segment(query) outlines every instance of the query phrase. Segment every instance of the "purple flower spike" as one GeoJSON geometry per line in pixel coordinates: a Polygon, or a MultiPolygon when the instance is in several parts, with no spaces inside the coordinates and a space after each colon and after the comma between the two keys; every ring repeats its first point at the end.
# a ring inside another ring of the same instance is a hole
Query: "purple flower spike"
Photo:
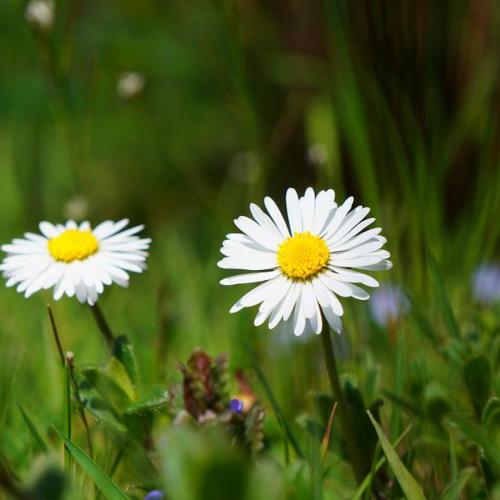
{"type": "Polygon", "coordinates": [[[473,294],[476,301],[481,304],[486,305],[492,304],[500,299],[500,265],[493,263],[485,263],[477,267],[474,273],[472,282],[473,294]]]}
{"type": "Polygon", "coordinates": [[[391,322],[396,320],[403,314],[409,310],[409,300],[399,286],[393,285],[383,285],[371,294],[370,309],[371,315],[375,322],[384,327],[388,326],[391,322]]]}
{"type": "Polygon", "coordinates": [[[164,493],[160,490],[153,490],[147,494],[144,499],[145,500],[161,500],[165,499],[165,497],[164,493]]]}
{"type": "Polygon", "coordinates": [[[236,413],[241,414],[243,411],[244,405],[242,401],[238,399],[231,399],[229,406],[230,410],[236,413]]]}

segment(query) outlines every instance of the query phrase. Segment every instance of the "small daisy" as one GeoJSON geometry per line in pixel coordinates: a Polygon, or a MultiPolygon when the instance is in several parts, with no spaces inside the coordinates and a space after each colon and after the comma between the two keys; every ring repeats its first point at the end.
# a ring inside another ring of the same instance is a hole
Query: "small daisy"
{"type": "Polygon", "coordinates": [[[341,319],[344,310],[338,297],[352,297],[362,300],[369,299],[369,294],[357,284],[376,288],[379,282],[363,272],[391,269],[390,254],[382,248],[387,240],[379,234],[382,228],[365,229],[376,219],[365,219],[370,209],[359,206],[352,210],[353,198],[349,198],[339,207],[335,202],[334,190],[320,191],[316,196],[312,188],[307,189],[303,197],[299,198],[296,191],[290,187],[286,194],[288,225],[274,201],[267,196],[264,201],[268,214],[254,204],[249,205],[253,218],[242,216],[233,221],[241,233],[228,234],[221,249],[224,258],[218,263],[219,268],[245,270],[252,272],[223,279],[220,284],[227,285],[250,283],[261,283],[237,301],[229,312],[234,313],[246,307],[260,305],[255,321],[256,326],[268,321],[268,325],[271,330],[282,321],[291,321],[295,335],[301,335],[307,330],[321,333],[324,315],[332,329],[340,333],[342,329],[341,319]]]}
{"type": "Polygon", "coordinates": [[[25,233],[24,239],[14,239],[11,244],[2,245],[1,249],[7,254],[0,266],[9,287],[17,285],[17,291],[28,297],[40,290],[54,287],[54,299],[58,300],[64,295],[71,297],[75,295],[80,302],[94,305],[105,286],[114,283],[124,287],[128,286],[129,276],[128,272],[143,272],[147,253],[151,240],[139,238],[137,234],[144,226],[137,226],[124,230],[129,221],[125,219],[118,222],[105,221],[92,229],[88,222],[84,222],[79,225],[71,220],[64,225],[45,222],[38,224],[41,234],[25,233]]]}

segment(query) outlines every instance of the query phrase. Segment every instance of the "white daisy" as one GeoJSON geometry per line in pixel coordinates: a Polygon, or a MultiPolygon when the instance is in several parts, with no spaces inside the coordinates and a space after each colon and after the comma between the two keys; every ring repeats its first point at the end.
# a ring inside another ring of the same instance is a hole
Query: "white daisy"
{"type": "Polygon", "coordinates": [[[241,233],[228,234],[220,252],[225,256],[217,265],[222,268],[253,271],[223,279],[220,284],[227,285],[250,283],[261,283],[237,301],[229,312],[234,313],[244,308],[260,304],[255,321],[256,326],[268,321],[269,328],[273,329],[281,321],[290,321],[295,335],[301,335],[308,329],[320,334],[324,315],[332,329],[340,333],[342,329],[341,319],[343,309],[338,297],[352,297],[362,300],[369,299],[369,294],[357,284],[378,288],[378,281],[361,271],[387,270],[391,268],[390,253],[382,249],[386,239],[379,234],[382,228],[365,229],[376,219],[365,219],[370,209],[359,206],[352,210],[353,198],[349,198],[339,207],[335,202],[334,190],[320,191],[316,196],[312,188],[307,189],[303,197],[299,198],[296,191],[290,187],[286,194],[288,225],[274,201],[267,196],[264,201],[268,214],[254,204],[249,205],[253,218],[242,216],[233,221],[241,233]]]}
{"type": "Polygon", "coordinates": [[[42,222],[38,225],[42,234],[26,233],[22,239],[14,239],[11,244],[2,245],[1,249],[7,254],[0,266],[9,287],[17,285],[17,292],[23,292],[27,298],[39,290],[54,288],[54,299],[58,300],[64,295],[71,297],[75,295],[81,303],[95,304],[105,285],[117,284],[126,287],[129,280],[129,272],[143,272],[147,253],[151,240],[137,237],[137,233],[142,230],[143,225],[125,229],[129,221],[125,219],[118,222],[105,221],[92,229],[88,221],[79,224],[70,220],[65,225],[42,222]]]}

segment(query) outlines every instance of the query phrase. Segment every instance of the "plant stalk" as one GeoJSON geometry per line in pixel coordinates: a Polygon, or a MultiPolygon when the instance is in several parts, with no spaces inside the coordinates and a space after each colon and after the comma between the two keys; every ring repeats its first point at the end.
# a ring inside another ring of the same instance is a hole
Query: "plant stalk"
{"type": "Polygon", "coordinates": [[[361,483],[369,471],[365,471],[363,456],[362,444],[358,440],[354,429],[351,425],[352,420],[349,416],[349,408],[341,388],[339,375],[335,356],[329,327],[327,322],[324,318],[323,327],[321,334],[323,351],[330,384],[333,396],[337,403],[337,409],[340,419],[343,437],[345,441],[348,456],[351,464],[358,484],[361,483]]]}
{"type": "Polygon", "coordinates": [[[113,349],[115,339],[113,334],[102,312],[102,311],[97,303],[93,304],[95,305],[90,306],[92,312],[99,329],[103,336],[111,352],[113,349]]]}

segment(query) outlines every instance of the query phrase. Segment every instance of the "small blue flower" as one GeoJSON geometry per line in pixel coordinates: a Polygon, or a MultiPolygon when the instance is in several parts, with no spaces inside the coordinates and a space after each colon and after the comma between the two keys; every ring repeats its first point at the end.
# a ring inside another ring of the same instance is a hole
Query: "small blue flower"
{"type": "Polygon", "coordinates": [[[409,310],[409,302],[407,297],[400,287],[393,285],[383,285],[371,294],[370,307],[371,317],[380,325],[386,327],[393,321],[397,320],[400,316],[409,310]]]}
{"type": "Polygon", "coordinates": [[[243,402],[241,400],[237,399],[231,399],[229,406],[229,409],[234,412],[240,414],[243,412],[244,406],[243,402]]]}
{"type": "Polygon", "coordinates": [[[492,304],[500,299],[500,265],[493,263],[484,263],[477,267],[474,273],[472,281],[473,294],[476,301],[482,304],[492,304]]]}
{"type": "Polygon", "coordinates": [[[165,496],[163,492],[159,490],[153,490],[147,494],[144,499],[145,500],[161,500],[165,499],[165,496]]]}

